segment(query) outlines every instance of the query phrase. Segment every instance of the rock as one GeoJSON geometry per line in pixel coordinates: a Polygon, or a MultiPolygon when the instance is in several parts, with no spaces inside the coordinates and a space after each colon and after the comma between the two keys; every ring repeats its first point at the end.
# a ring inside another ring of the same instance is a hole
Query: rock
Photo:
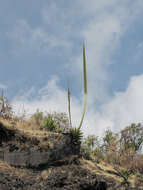
{"type": "Polygon", "coordinates": [[[51,138],[51,135],[49,138],[51,141],[51,145],[53,142],[53,146],[48,146],[43,148],[38,145],[32,144],[33,140],[24,150],[22,147],[23,143],[22,145],[18,140],[18,143],[14,142],[16,141],[11,142],[11,141],[6,144],[7,148],[7,149],[5,152],[3,147],[1,151],[0,152],[0,160],[4,161],[13,166],[20,167],[39,167],[39,166],[48,164],[54,161],[60,160],[66,156],[71,155],[74,153],[74,149],[71,143],[71,141],[70,136],[66,135],[62,135],[59,139],[55,141],[56,137],[53,133],[51,138]]]}

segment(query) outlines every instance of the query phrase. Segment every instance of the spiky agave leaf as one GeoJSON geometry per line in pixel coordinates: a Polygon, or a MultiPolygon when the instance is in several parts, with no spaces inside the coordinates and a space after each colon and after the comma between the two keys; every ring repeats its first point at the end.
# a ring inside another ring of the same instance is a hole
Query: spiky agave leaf
{"type": "Polygon", "coordinates": [[[87,102],[87,78],[86,63],[85,49],[85,45],[83,42],[83,70],[84,84],[84,98],[83,102],[84,100],[83,105],[83,110],[81,120],[78,128],[80,129],[82,125],[85,114],[87,102]]]}
{"type": "Polygon", "coordinates": [[[83,139],[83,134],[81,130],[78,128],[71,128],[70,130],[70,134],[72,139],[72,143],[75,145],[80,145],[81,143],[82,137],[83,139]]]}

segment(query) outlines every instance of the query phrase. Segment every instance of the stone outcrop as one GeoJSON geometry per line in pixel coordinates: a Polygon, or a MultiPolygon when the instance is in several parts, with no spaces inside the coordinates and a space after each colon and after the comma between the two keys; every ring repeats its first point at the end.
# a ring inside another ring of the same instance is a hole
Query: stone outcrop
{"type": "Polygon", "coordinates": [[[64,157],[73,153],[74,153],[73,148],[71,145],[70,140],[71,140],[69,136],[63,136],[53,147],[42,151],[43,150],[37,150],[35,146],[35,148],[29,148],[29,150],[21,151],[23,150],[21,150],[10,152],[1,151],[0,154],[0,159],[5,162],[13,166],[28,167],[38,167],[41,165],[46,165],[50,164],[50,162],[58,160],[64,158],[64,157]]]}
{"type": "Polygon", "coordinates": [[[67,156],[70,155],[77,153],[79,150],[79,148],[72,145],[72,141],[71,136],[67,134],[47,133],[46,136],[43,136],[39,138],[35,136],[36,137],[32,137],[24,134],[18,131],[8,129],[3,126],[0,126],[1,135],[0,138],[0,160],[4,161],[13,166],[20,167],[38,167],[42,165],[47,165],[54,161],[62,159],[67,156]]]}

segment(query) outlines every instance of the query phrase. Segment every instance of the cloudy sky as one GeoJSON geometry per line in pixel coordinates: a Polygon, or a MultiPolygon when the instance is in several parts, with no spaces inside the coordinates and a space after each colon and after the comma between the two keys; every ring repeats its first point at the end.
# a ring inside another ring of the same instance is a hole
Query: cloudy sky
{"type": "Polygon", "coordinates": [[[20,115],[24,108],[30,116],[38,107],[42,111],[50,111],[67,112],[67,81],[69,81],[72,95],[72,117],[75,127],[79,124],[81,118],[83,93],[82,72],[82,44],[85,40],[86,47],[88,79],[88,106],[83,126],[83,130],[85,134],[93,134],[100,135],[109,127],[115,131],[118,131],[133,122],[143,122],[143,116],[142,112],[143,104],[143,16],[143,0],[137,0],[76,0],[69,1],[65,0],[35,0],[12,0],[0,0],[0,91],[3,91],[13,106],[14,110],[20,115]]]}

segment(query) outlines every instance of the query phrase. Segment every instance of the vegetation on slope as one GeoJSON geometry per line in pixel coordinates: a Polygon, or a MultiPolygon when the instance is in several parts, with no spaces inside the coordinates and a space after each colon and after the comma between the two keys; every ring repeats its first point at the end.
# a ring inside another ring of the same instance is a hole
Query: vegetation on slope
{"type": "MultiPolygon", "coordinates": [[[[59,172],[65,169],[66,174],[67,176],[71,169],[70,164],[79,164],[81,168],[87,168],[86,172],[92,172],[88,175],[96,175],[100,181],[106,181],[109,189],[113,189],[110,187],[118,187],[118,189],[122,188],[131,189],[131,187],[135,189],[141,189],[143,186],[143,157],[142,153],[143,137],[143,124],[132,124],[126,127],[118,133],[114,133],[114,132],[110,130],[106,130],[104,136],[101,138],[95,135],[90,135],[85,138],[80,139],[81,142],[80,151],[74,159],[74,161],[68,157],[60,161],[60,160],[55,163],[51,163],[51,169],[44,168],[37,172],[36,177],[40,178],[42,184],[46,184],[46,179],[51,179],[49,176],[55,175],[48,173],[52,171],[56,171],[60,167],[59,172]]],[[[41,141],[41,146],[43,142],[43,146],[47,147],[49,143],[48,144],[48,134],[53,133],[58,135],[62,134],[66,134],[70,129],[70,125],[67,117],[65,113],[44,113],[37,110],[30,118],[20,117],[14,115],[10,113],[9,117],[5,119],[5,114],[1,114],[0,120],[3,125],[8,127],[6,128],[12,131],[17,130],[21,133],[26,135],[27,139],[43,139],[47,136],[47,139],[45,142],[41,141]],[[45,143],[47,141],[47,145],[45,143]]],[[[6,180],[5,175],[11,180],[17,180],[12,178],[16,175],[11,175],[12,177],[8,177],[10,171],[22,172],[17,168],[11,168],[11,166],[5,163],[1,162],[0,165],[0,175],[2,175],[4,180],[6,180]]],[[[24,179],[31,175],[36,175],[33,173],[29,174],[30,170],[26,169],[22,169],[26,176],[19,179],[24,181],[18,183],[25,183],[29,184],[29,182],[24,179]]],[[[94,185],[96,180],[92,182],[94,185]]],[[[2,134],[2,129],[0,133],[2,134]]],[[[19,141],[17,138],[17,143],[19,141]]],[[[25,144],[29,143],[27,141],[25,144]]],[[[67,182],[68,185],[68,177],[67,182]]]]}

